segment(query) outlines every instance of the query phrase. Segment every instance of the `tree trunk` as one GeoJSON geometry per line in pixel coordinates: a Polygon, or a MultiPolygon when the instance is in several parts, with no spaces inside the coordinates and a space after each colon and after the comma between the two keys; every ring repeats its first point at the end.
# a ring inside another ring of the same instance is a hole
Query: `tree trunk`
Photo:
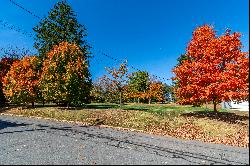
{"type": "Polygon", "coordinates": [[[45,103],[44,99],[43,102],[43,106],[44,108],[45,103]]]}
{"type": "Polygon", "coordinates": [[[34,102],[32,102],[32,108],[34,108],[34,102]]]}
{"type": "Polygon", "coordinates": [[[69,108],[69,106],[70,102],[67,102],[67,108],[69,108]]]}
{"type": "Polygon", "coordinates": [[[140,102],[140,98],[138,96],[138,105],[140,102]]]}
{"type": "Polygon", "coordinates": [[[214,108],[214,112],[216,112],[217,114],[218,111],[216,107],[216,103],[217,104],[214,100],[213,102],[214,108]]]}
{"type": "Polygon", "coordinates": [[[122,91],[120,91],[120,109],[122,106],[122,91]]]}
{"type": "Polygon", "coordinates": [[[151,104],[151,98],[149,98],[149,104],[151,104]]]}

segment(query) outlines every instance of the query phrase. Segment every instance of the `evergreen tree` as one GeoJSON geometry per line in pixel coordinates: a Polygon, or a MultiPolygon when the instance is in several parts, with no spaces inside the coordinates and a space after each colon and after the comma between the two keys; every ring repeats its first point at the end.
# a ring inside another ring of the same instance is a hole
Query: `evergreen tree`
{"type": "Polygon", "coordinates": [[[82,52],[84,56],[88,56],[89,52],[88,51],[89,47],[87,44],[86,40],[81,39],[86,36],[86,29],[83,25],[79,24],[76,18],[76,15],[69,4],[68,5],[66,1],[62,1],[55,4],[54,8],[50,11],[48,17],[40,21],[38,25],[33,28],[33,29],[36,33],[36,35],[34,47],[38,49],[40,58],[44,60],[45,56],[45,54],[51,50],[54,45],[57,45],[62,42],[74,43],[80,47],[82,52]]]}
{"type": "MultiPolygon", "coordinates": [[[[76,15],[69,4],[65,0],[55,4],[54,8],[50,11],[48,17],[41,20],[37,26],[32,29],[36,32],[35,42],[34,46],[39,52],[39,56],[42,60],[46,64],[51,66],[50,63],[57,63],[52,60],[47,58],[52,54],[51,50],[52,51],[59,47],[62,51],[66,51],[65,56],[60,64],[61,65],[57,64],[59,68],[55,68],[55,73],[50,72],[46,74],[54,77],[58,74],[65,74],[70,71],[65,69],[69,69],[67,65],[72,62],[72,65],[76,63],[73,57],[80,55],[82,64],[77,64],[84,67],[79,72],[85,76],[79,76],[74,72],[70,74],[68,79],[63,81],[59,81],[60,79],[49,79],[51,85],[55,85],[59,82],[61,86],[66,88],[64,93],[59,87],[59,90],[55,88],[51,87],[45,92],[52,92],[58,90],[59,94],[67,94],[66,96],[62,96],[55,94],[43,94],[46,100],[52,100],[59,102],[63,101],[68,103],[79,104],[79,102],[89,102],[90,90],[92,83],[90,79],[91,75],[89,71],[89,60],[88,60],[90,52],[89,51],[90,47],[88,45],[86,40],[84,40],[87,35],[84,25],[79,24],[76,18],[76,15]],[[77,52],[73,53],[68,50],[77,48],[77,52]],[[67,45],[68,48],[62,48],[63,43],[67,45]]],[[[53,57],[60,59],[62,55],[55,53],[53,57]]],[[[44,66],[41,66],[41,69],[44,70],[44,66]]],[[[45,84],[46,80],[42,80],[45,84]]],[[[43,78],[45,78],[44,75],[43,73],[43,78]]],[[[65,52],[60,52],[63,54],[65,52]]]]}

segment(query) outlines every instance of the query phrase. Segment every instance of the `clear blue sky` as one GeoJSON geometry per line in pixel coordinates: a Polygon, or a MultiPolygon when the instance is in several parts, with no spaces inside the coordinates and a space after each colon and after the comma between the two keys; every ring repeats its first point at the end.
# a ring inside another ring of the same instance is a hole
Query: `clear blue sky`
{"type": "MultiPolygon", "coordinates": [[[[192,33],[195,27],[205,24],[213,24],[219,35],[224,32],[226,28],[230,28],[233,32],[237,31],[243,33],[242,41],[245,48],[242,50],[249,51],[249,0],[67,0],[76,13],[79,22],[86,26],[88,34],[87,40],[93,48],[92,50],[94,57],[91,61],[90,71],[94,80],[106,73],[103,66],[108,66],[117,65],[118,63],[102,55],[99,51],[103,51],[109,55],[118,59],[128,59],[128,64],[145,71],[146,69],[150,73],[167,79],[173,76],[171,70],[176,65],[178,56],[185,52],[186,47],[191,38],[192,33]]],[[[39,20],[23,10],[15,6],[8,0],[1,0],[0,11],[0,19],[19,27],[28,32],[32,32],[32,28],[39,22],[39,20]]],[[[0,47],[17,46],[33,49],[33,39],[15,31],[5,28],[0,23],[0,47]]],[[[30,10],[40,17],[45,17],[58,0],[15,0],[15,2],[30,10]]],[[[171,81],[166,81],[166,83],[171,83],[171,81]]]]}

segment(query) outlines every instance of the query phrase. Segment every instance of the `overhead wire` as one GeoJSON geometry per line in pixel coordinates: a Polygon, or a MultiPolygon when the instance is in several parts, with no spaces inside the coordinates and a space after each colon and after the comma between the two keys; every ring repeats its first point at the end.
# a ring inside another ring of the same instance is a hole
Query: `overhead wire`
{"type": "Polygon", "coordinates": [[[18,4],[12,0],[9,0],[11,3],[20,8],[23,10],[24,10],[35,17],[41,20],[42,18],[38,16],[29,10],[28,10],[22,6],[18,4]]]}
{"type": "Polygon", "coordinates": [[[23,29],[17,26],[13,25],[12,25],[8,23],[7,22],[0,19],[0,24],[4,26],[4,27],[9,29],[12,30],[16,31],[17,32],[22,33],[22,34],[32,38],[35,36],[30,32],[28,32],[24,30],[21,30],[23,29]]]}
{"type": "MultiPolygon", "coordinates": [[[[43,19],[29,10],[25,8],[19,4],[18,4],[12,0],[9,0],[12,4],[16,6],[30,14],[40,20],[41,20],[43,19]]],[[[99,50],[100,53],[105,56],[119,63],[125,61],[123,60],[118,60],[118,59],[106,54],[107,53],[102,52],[104,51],[99,50]]],[[[165,81],[168,80],[172,80],[170,79],[166,79],[163,77],[158,76],[156,75],[152,75],[154,76],[158,79],[165,81]]],[[[143,71],[131,65],[126,65],[137,71],[143,71]]]]}

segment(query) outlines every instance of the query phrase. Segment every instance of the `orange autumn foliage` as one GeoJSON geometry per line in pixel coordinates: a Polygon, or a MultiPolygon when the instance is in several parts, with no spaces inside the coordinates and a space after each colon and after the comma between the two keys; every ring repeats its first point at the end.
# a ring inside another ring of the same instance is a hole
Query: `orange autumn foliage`
{"type": "Polygon", "coordinates": [[[43,98],[47,101],[60,102],[76,104],[87,102],[89,97],[90,89],[91,85],[90,74],[88,70],[88,65],[85,54],[81,51],[80,47],[73,43],[62,42],[57,45],[53,46],[53,47],[46,55],[46,57],[43,63],[41,79],[39,80],[40,86],[42,93],[43,98]]]}
{"type": "Polygon", "coordinates": [[[155,98],[158,101],[163,101],[164,99],[164,95],[163,84],[160,82],[151,82],[149,85],[148,90],[144,93],[142,93],[140,94],[142,98],[145,98],[149,100],[149,104],[151,103],[151,99],[155,98]]]}
{"type": "Polygon", "coordinates": [[[38,82],[40,75],[40,74],[37,67],[39,62],[38,58],[35,56],[29,57],[27,56],[20,60],[14,62],[11,67],[9,71],[3,80],[3,91],[5,95],[9,101],[14,102],[28,103],[35,102],[38,98],[38,82]]]}
{"type": "Polygon", "coordinates": [[[136,92],[132,91],[132,89],[128,86],[124,86],[124,97],[127,99],[133,99],[137,98],[142,99],[147,99],[150,105],[152,99],[156,99],[158,101],[163,101],[164,99],[164,88],[163,83],[159,82],[150,82],[146,90],[142,92],[136,92]]]}
{"type": "Polygon", "coordinates": [[[248,66],[249,60],[249,56],[247,52],[242,52],[241,49],[243,47],[240,40],[241,34],[237,32],[231,34],[229,29],[222,36],[217,36],[215,31],[210,25],[204,25],[195,29],[191,40],[188,45],[186,55],[188,56],[186,60],[175,68],[173,70],[176,76],[172,79],[177,81],[177,87],[175,90],[177,96],[180,104],[200,104],[211,101],[214,103],[216,112],[216,104],[222,101],[240,101],[248,99],[248,88],[249,84],[248,77],[249,70],[248,66]]]}
{"type": "Polygon", "coordinates": [[[15,61],[19,61],[17,59],[9,57],[5,57],[5,58],[0,59],[0,105],[6,102],[6,100],[5,96],[3,92],[3,79],[6,75],[10,69],[12,65],[15,61]]]}

